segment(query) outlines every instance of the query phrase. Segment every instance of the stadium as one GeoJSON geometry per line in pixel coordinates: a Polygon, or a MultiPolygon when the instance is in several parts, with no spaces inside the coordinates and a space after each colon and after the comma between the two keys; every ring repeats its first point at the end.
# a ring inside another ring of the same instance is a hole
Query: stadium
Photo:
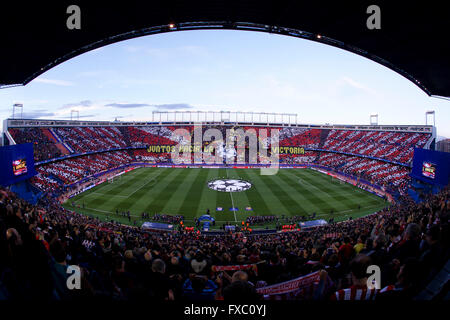
{"type": "MultiPolygon", "coordinates": [[[[249,162],[248,146],[244,146],[242,161],[224,159],[207,166],[208,158],[197,164],[192,159],[177,167],[189,170],[168,170],[175,167],[168,147],[175,146],[180,139],[175,130],[182,128],[192,132],[194,126],[171,123],[161,125],[119,126],[108,124],[93,127],[88,123],[84,123],[87,127],[79,126],[58,127],[57,121],[50,127],[15,128],[8,126],[7,134],[16,143],[34,143],[36,152],[35,157],[38,174],[30,181],[44,192],[62,189],[65,196],[72,199],[66,203],[66,209],[83,204],[86,211],[101,216],[131,211],[133,217],[152,211],[165,215],[182,215],[187,226],[209,210],[215,212],[212,216],[216,221],[239,223],[254,215],[287,216],[299,218],[315,214],[330,218],[334,214],[335,220],[346,218],[353,213],[361,215],[371,209],[379,209],[386,205],[384,200],[338,182],[353,179],[354,186],[365,180],[368,188],[373,188],[373,194],[386,198],[405,193],[408,169],[414,146],[422,147],[432,142],[432,134],[421,133],[432,128],[416,128],[421,132],[395,133],[387,131],[340,130],[289,126],[285,128],[267,125],[242,126],[243,130],[279,129],[280,168],[311,168],[308,170],[285,170],[274,176],[260,177],[258,168],[264,161],[249,162]],[[232,194],[219,194],[207,186],[207,181],[220,178],[226,179],[241,178],[252,182],[249,192],[232,194]],[[344,148],[360,139],[371,141],[375,136],[377,141],[366,151],[366,157],[355,156],[357,150],[367,146],[363,143],[351,149],[344,148]],[[302,194],[306,188],[317,188],[324,196],[306,199],[302,194]],[[399,150],[398,144],[393,143],[386,149],[385,142],[390,140],[397,141],[411,141],[410,147],[399,150]],[[333,172],[338,168],[349,177],[342,176],[342,180],[333,172]],[[279,192],[270,192],[270,186],[274,184],[280,185],[279,192]],[[161,191],[161,197],[154,193],[146,194],[153,188],[161,191]],[[341,136],[349,137],[344,146],[340,146],[341,136]],[[110,182],[100,187],[89,188],[106,180],[110,182]],[[108,198],[113,195],[115,203],[107,206],[108,198]],[[323,185],[315,183],[317,179],[323,179],[323,185]],[[288,176],[281,178],[283,172],[289,172],[288,176]],[[239,168],[255,168],[251,170],[239,170],[239,168]],[[239,209],[230,213],[231,208],[239,209]],[[338,150],[346,150],[344,155],[338,150]],[[135,170],[140,167],[148,168],[135,170]]],[[[216,126],[224,131],[228,128],[238,131],[236,125],[222,125],[219,121],[216,126]]]]}
{"type": "MultiPolygon", "coordinates": [[[[449,268],[450,154],[436,151],[437,129],[435,125],[378,124],[377,119],[369,124],[305,124],[298,121],[296,113],[204,111],[152,111],[151,120],[137,121],[25,118],[16,115],[3,120],[0,185],[1,257],[0,300],[23,300],[74,301],[81,298],[101,298],[111,301],[251,302],[281,300],[311,301],[360,300],[391,301],[408,300],[448,300],[449,268]],[[375,278],[368,270],[376,266],[375,278]],[[27,269],[30,258],[35,268],[27,269]]],[[[10,78],[0,81],[6,88],[12,82],[25,84],[56,64],[101,45],[89,47],[75,44],[77,50],[35,71],[29,68],[18,79],[11,69],[10,78]]],[[[446,94],[444,85],[412,81],[427,94],[446,94]]],[[[414,80],[412,63],[407,70],[391,68],[410,80],[414,80]]],[[[104,40],[101,46],[138,35],[125,35],[116,31],[122,37],[104,40]]],[[[155,33],[183,27],[172,23],[155,33]]],[[[15,103],[13,114],[20,114],[25,106],[15,103]]],[[[385,65],[388,61],[373,59],[385,65]]]]}

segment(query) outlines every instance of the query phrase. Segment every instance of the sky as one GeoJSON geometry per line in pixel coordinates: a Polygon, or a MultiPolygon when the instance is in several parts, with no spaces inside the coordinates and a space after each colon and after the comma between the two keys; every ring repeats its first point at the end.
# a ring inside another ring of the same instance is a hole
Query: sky
{"type": "Polygon", "coordinates": [[[61,64],[46,72],[25,86],[4,89],[0,89],[0,119],[11,117],[13,103],[23,103],[23,118],[60,119],[70,119],[71,110],[79,110],[80,120],[151,120],[152,111],[198,110],[209,111],[240,111],[294,113],[298,114],[298,123],[325,124],[370,124],[370,114],[379,114],[378,124],[425,124],[425,112],[433,109],[436,113],[437,136],[450,137],[450,101],[429,97],[410,81],[391,70],[370,60],[344,50],[312,41],[280,35],[246,31],[203,30],[176,32],[147,36],[120,42],[85,53],[61,64]]]}

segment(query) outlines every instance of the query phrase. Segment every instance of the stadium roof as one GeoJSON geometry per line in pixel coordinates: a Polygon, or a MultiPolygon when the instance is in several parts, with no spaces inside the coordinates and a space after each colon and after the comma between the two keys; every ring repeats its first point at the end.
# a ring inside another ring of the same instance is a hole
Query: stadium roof
{"type": "Polygon", "coordinates": [[[2,35],[2,49],[0,53],[0,86],[24,85],[51,68],[71,58],[88,51],[111,43],[144,35],[181,30],[218,29],[253,30],[289,35],[309,39],[342,48],[381,63],[409,79],[429,95],[445,97],[450,97],[450,44],[447,33],[450,29],[450,20],[442,2],[433,0],[425,2],[375,1],[381,10],[381,29],[369,30],[366,25],[368,17],[367,8],[375,2],[366,0],[332,1],[275,0],[271,1],[255,0],[204,0],[188,1],[178,0],[126,1],[85,1],[62,0],[55,2],[34,1],[30,3],[8,2],[8,8],[2,3],[0,13],[0,28],[2,35]],[[75,3],[81,8],[81,30],[69,30],[65,24],[68,18],[67,7],[75,3]]]}

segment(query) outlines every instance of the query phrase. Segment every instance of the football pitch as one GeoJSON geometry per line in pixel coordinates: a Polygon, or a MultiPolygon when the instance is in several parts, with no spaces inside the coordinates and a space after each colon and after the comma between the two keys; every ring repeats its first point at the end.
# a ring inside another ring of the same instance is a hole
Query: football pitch
{"type": "Polygon", "coordinates": [[[217,226],[221,226],[224,222],[239,223],[251,215],[306,216],[316,213],[315,219],[328,219],[332,217],[337,221],[345,220],[351,217],[355,218],[372,213],[386,207],[389,203],[370,193],[346,183],[342,183],[328,176],[310,169],[280,169],[276,175],[260,175],[260,169],[244,169],[166,168],[139,168],[122,175],[112,183],[106,182],[74,197],[64,204],[65,208],[105,220],[113,220],[123,223],[140,225],[145,221],[151,221],[152,214],[183,215],[185,224],[192,225],[195,217],[199,217],[209,211],[216,220],[217,226]],[[208,182],[217,181],[224,186],[223,181],[229,182],[238,180],[250,188],[244,191],[229,192],[214,190],[208,182]],[[120,212],[129,210],[132,218],[130,223],[128,218],[121,216],[120,212]],[[150,219],[140,219],[143,211],[150,215],[150,219]],[[229,210],[234,207],[236,211],[229,210]],[[118,209],[119,215],[115,214],[118,209]]]}

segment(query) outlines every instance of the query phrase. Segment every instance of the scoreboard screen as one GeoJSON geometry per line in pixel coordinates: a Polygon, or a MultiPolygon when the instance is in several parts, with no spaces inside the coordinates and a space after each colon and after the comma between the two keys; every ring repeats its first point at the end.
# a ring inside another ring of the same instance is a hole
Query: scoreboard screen
{"type": "Polygon", "coordinates": [[[423,162],[422,171],[422,175],[428,178],[433,179],[435,178],[436,174],[436,165],[430,162],[423,162]]]}
{"type": "Polygon", "coordinates": [[[4,146],[0,147],[0,186],[9,186],[29,179],[37,174],[35,168],[33,150],[33,143],[27,143],[25,144],[20,144],[4,146]]]}
{"type": "Polygon", "coordinates": [[[450,181],[450,153],[418,148],[414,148],[413,164],[410,176],[413,178],[426,183],[439,186],[441,188],[447,186],[450,181]]]}
{"type": "Polygon", "coordinates": [[[19,159],[17,160],[12,161],[13,171],[14,176],[18,176],[27,173],[27,168],[26,159],[19,159]]]}

